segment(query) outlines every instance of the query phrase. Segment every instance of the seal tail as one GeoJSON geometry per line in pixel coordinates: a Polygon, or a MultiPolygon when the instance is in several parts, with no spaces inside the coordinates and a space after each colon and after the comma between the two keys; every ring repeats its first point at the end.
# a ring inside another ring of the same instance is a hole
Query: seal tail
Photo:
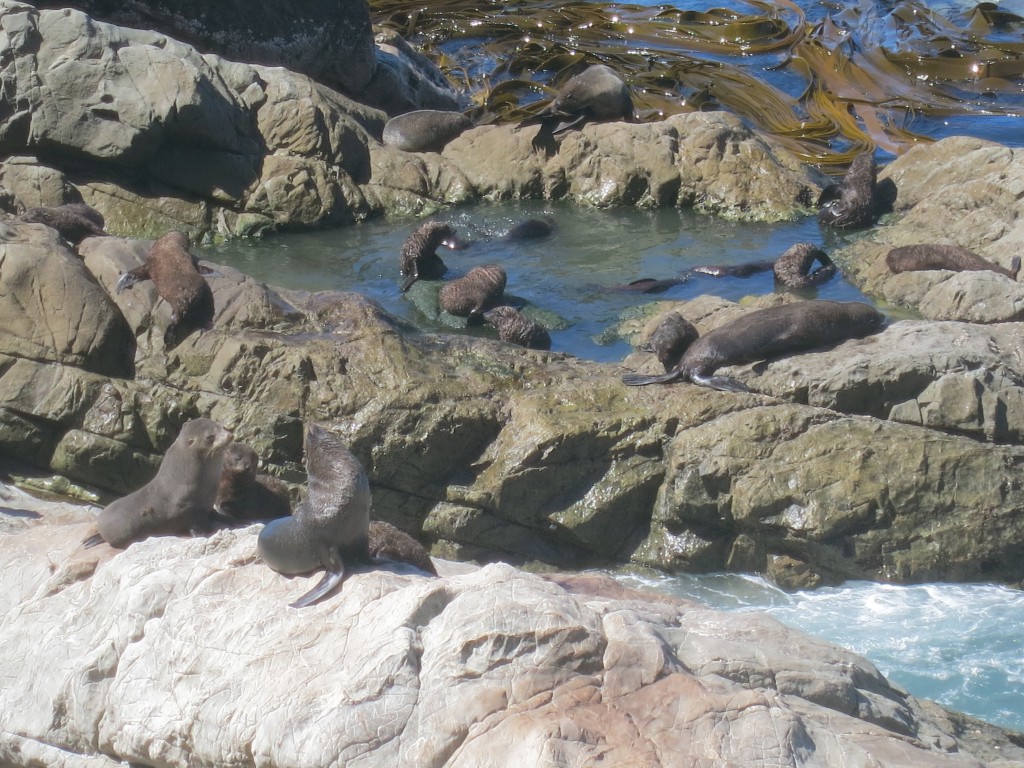
{"type": "Polygon", "coordinates": [[[88,549],[103,543],[105,541],[99,532],[82,541],[83,548],[88,549]]]}
{"type": "Polygon", "coordinates": [[[333,571],[326,571],[322,579],[314,588],[289,605],[290,607],[297,608],[302,608],[313,604],[329,595],[339,587],[344,579],[345,573],[343,565],[339,570],[333,571]]]}

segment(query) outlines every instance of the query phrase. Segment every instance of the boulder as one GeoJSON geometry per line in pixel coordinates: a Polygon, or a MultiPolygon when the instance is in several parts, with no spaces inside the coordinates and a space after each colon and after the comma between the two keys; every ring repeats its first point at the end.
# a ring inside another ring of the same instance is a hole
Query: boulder
{"type": "Polygon", "coordinates": [[[152,538],[118,553],[105,545],[83,552],[79,541],[93,528],[92,511],[44,504],[1,485],[0,574],[9,588],[0,593],[0,625],[5,651],[0,660],[0,761],[11,766],[149,764],[204,767],[243,761],[263,765],[385,764],[422,766],[643,764],[652,767],[703,763],[709,755],[734,765],[971,767],[1010,765],[1024,758],[1018,736],[915,699],[891,684],[864,658],[796,632],[763,615],[716,612],[699,604],[629,589],[600,574],[536,576],[499,563],[481,569],[438,561],[439,578],[396,565],[359,569],[348,576],[340,593],[307,610],[286,607],[307,578],[285,578],[266,567],[255,554],[258,525],[195,539],[152,538]]]}

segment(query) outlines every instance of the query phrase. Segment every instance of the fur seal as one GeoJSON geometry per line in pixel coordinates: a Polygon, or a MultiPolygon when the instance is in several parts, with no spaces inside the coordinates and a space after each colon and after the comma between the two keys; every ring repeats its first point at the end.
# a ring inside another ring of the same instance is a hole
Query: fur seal
{"type": "Polygon", "coordinates": [[[408,112],[394,117],[386,122],[382,135],[382,144],[409,152],[440,152],[446,144],[472,126],[471,120],[460,112],[424,109],[408,112]]]}
{"type": "Polygon", "coordinates": [[[551,346],[551,339],[547,329],[526,317],[513,307],[501,305],[483,313],[484,320],[495,327],[501,340],[531,349],[542,350],[549,350],[551,346]]]}
{"type": "Polygon", "coordinates": [[[105,236],[105,220],[101,213],[85,203],[70,203],[52,207],[35,207],[27,209],[16,218],[24,223],[39,223],[55,229],[65,240],[76,246],[88,236],[105,236]]]}
{"type": "Polygon", "coordinates": [[[710,375],[719,367],[747,363],[811,349],[872,333],[883,325],[884,316],[869,304],[856,302],[844,303],[817,300],[792,303],[749,312],[699,337],[687,350],[673,369],[661,375],[628,374],[622,377],[623,383],[632,386],[669,382],[681,379],[723,391],[750,392],[749,388],[733,378],[710,375]]]}
{"type": "Polygon", "coordinates": [[[451,249],[456,248],[455,231],[449,224],[429,220],[416,229],[403,243],[400,253],[400,274],[407,279],[401,284],[401,291],[405,292],[419,279],[440,279],[447,272],[447,267],[436,253],[437,248],[443,245],[451,249]]]}
{"type": "Polygon", "coordinates": [[[233,438],[232,433],[210,419],[202,418],[188,421],[162,459],[155,478],[141,488],[111,503],[100,514],[98,520],[99,533],[85,540],[86,548],[104,541],[115,547],[123,548],[134,542],[156,535],[179,535],[208,529],[219,482],[224,451],[233,438]]]}
{"type": "Polygon", "coordinates": [[[196,329],[211,329],[214,315],[214,300],[212,291],[197,266],[196,258],[189,252],[189,238],[183,231],[171,230],[153,243],[146,263],[122,275],[115,287],[117,294],[141,281],[151,279],[155,285],[158,295],[170,305],[172,312],[171,321],[164,333],[165,348],[171,350],[196,329]]]}
{"type": "Polygon", "coordinates": [[[228,446],[224,452],[222,469],[214,508],[234,521],[252,521],[274,519],[291,515],[291,506],[287,488],[275,478],[265,475],[257,476],[258,460],[256,452],[249,446],[235,442],[228,446]]]}
{"type": "Polygon", "coordinates": [[[650,294],[662,293],[672,287],[685,283],[687,280],[686,276],[679,278],[669,278],[665,279],[643,278],[632,281],[627,284],[617,285],[609,287],[608,290],[637,293],[650,294]]]}
{"type": "Polygon", "coordinates": [[[311,590],[292,603],[291,607],[300,608],[315,603],[335,590],[344,580],[346,566],[369,563],[368,537],[371,496],[368,478],[362,466],[336,435],[312,423],[306,430],[305,441],[307,480],[307,496],[297,507],[292,516],[278,519],[267,524],[259,535],[257,545],[260,556],[273,570],[286,575],[305,574],[321,568],[326,571],[321,581],[311,590]]]}
{"type": "Polygon", "coordinates": [[[400,529],[388,523],[381,521],[369,521],[369,542],[368,546],[371,557],[393,561],[408,563],[428,573],[436,576],[437,572],[425,547],[413,537],[400,529]]]}
{"type": "Polygon", "coordinates": [[[679,361],[681,357],[699,336],[696,327],[677,312],[669,312],[661,320],[652,332],[643,348],[655,354],[667,372],[671,370],[679,361]]]}
{"type": "Polygon", "coordinates": [[[514,225],[502,239],[506,241],[517,242],[529,240],[540,239],[550,236],[555,230],[555,221],[549,217],[543,218],[531,218],[514,225]]]}
{"type": "Polygon", "coordinates": [[[960,246],[937,244],[917,244],[891,249],[886,257],[886,262],[892,272],[897,274],[907,271],[933,270],[974,271],[993,271],[1015,280],[1021,268],[1021,256],[1014,256],[1008,269],[987,261],[977,254],[960,246]]]}
{"type": "Polygon", "coordinates": [[[474,317],[497,304],[503,294],[507,280],[505,271],[497,264],[473,267],[466,275],[445,284],[441,289],[438,296],[440,307],[450,314],[462,317],[474,317]]]}
{"type": "Polygon", "coordinates": [[[828,186],[823,190],[817,202],[819,224],[837,229],[850,229],[866,227],[873,223],[876,216],[876,187],[877,167],[873,153],[869,150],[856,156],[842,181],[828,186]]]}
{"type": "Polygon", "coordinates": [[[701,265],[688,270],[692,273],[701,274],[716,277],[735,277],[744,278],[758,273],[772,270],[776,262],[770,261],[756,261],[733,265],[701,265]]]}
{"type": "Polygon", "coordinates": [[[836,274],[837,268],[833,261],[821,250],[809,243],[797,243],[785,251],[774,263],[773,270],[776,282],[789,288],[806,288],[816,286],[828,281],[836,274]],[[820,265],[812,271],[815,261],[820,265]]]}

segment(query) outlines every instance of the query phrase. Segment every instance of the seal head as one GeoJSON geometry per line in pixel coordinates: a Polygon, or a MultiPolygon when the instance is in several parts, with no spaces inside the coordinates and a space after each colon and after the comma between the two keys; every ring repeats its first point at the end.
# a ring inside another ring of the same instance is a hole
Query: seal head
{"type": "Polygon", "coordinates": [[[669,312],[658,323],[650,335],[647,342],[644,346],[647,350],[654,353],[666,371],[671,370],[679,361],[681,357],[689,347],[698,337],[698,331],[694,325],[677,312],[669,312]]]}
{"type": "Polygon", "coordinates": [[[287,488],[275,478],[257,475],[259,459],[252,447],[236,442],[228,446],[225,451],[215,507],[219,512],[235,521],[245,522],[280,518],[289,515],[291,511],[287,488]]]}

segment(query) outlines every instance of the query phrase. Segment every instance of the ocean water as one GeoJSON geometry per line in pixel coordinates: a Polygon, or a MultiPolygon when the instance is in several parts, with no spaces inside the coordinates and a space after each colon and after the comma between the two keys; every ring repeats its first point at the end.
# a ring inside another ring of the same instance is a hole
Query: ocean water
{"type": "Polygon", "coordinates": [[[627,585],[654,589],[728,611],[754,611],[766,613],[791,626],[865,656],[891,681],[917,697],[935,700],[944,706],[1024,733],[1024,592],[995,585],[924,584],[913,586],[852,582],[836,587],[788,593],[755,576],[728,574],[669,576],[665,575],[622,573],[616,577],[627,585]]]}

